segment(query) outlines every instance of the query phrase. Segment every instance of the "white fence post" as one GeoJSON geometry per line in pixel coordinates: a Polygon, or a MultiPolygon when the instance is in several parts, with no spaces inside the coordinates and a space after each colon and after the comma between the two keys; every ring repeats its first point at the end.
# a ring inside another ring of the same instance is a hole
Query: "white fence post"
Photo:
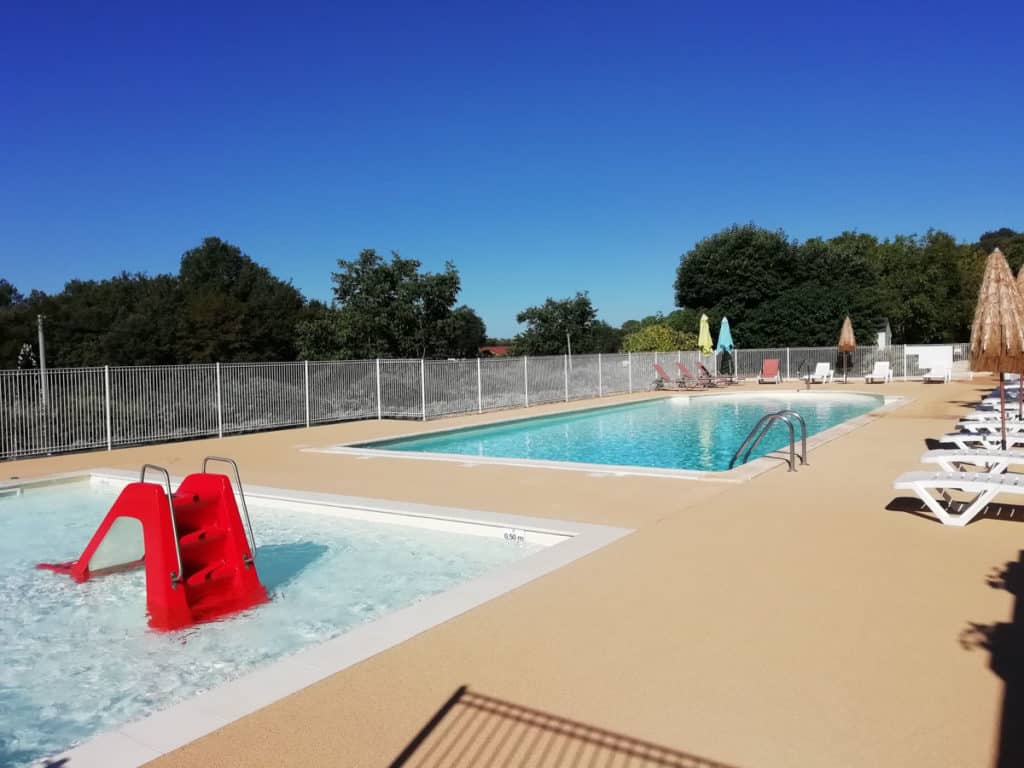
{"type": "Polygon", "coordinates": [[[525,354],[523,358],[524,364],[524,379],[525,407],[529,407],[529,389],[528,366],[528,358],[525,354]]]}
{"type": "Polygon", "coordinates": [[[221,366],[220,362],[216,362],[216,384],[217,406],[218,437],[223,439],[222,395],[221,378],[221,366]]]}
{"type": "Polygon", "coordinates": [[[421,357],[421,402],[422,420],[426,422],[426,410],[425,387],[425,359],[421,357]]]}
{"type": "Polygon", "coordinates": [[[598,352],[598,395],[599,397],[603,396],[603,385],[602,362],[602,354],[598,352]]]}
{"type": "Polygon", "coordinates": [[[565,394],[565,402],[569,402],[569,386],[568,363],[568,355],[563,356],[564,364],[564,372],[565,394]]]}
{"type": "Polygon", "coordinates": [[[307,359],[304,363],[304,379],[305,401],[305,425],[308,429],[310,426],[310,402],[309,379],[309,362],[307,359]]]}
{"type": "Polygon", "coordinates": [[[628,390],[631,395],[633,391],[632,376],[632,365],[631,352],[627,352],[628,372],[628,390]]]}
{"type": "Polygon", "coordinates": [[[481,358],[477,356],[477,375],[478,397],[478,413],[482,413],[482,387],[481,364],[481,358]]]}
{"type": "Polygon", "coordinates": [[[378,421],[382,419],[382,399],[381,395],[382,391],[381,380],[381,362],[380,358],[375,358],[376,384],[377,412],[378,421]]]}
{"type": "Polygon", "coordinates": [[[105,397],[105,413],[107,450],[112,451],[112,429],[111,406],[110,379],[110,366],[105,364],[104,369],[105,397]]]}
{"type": "Polygon", "coordinates": [[[906,346],[904,343],[903,348],[903,380],[907,381],[909,377],[908,375],[907,360],[906,346]]]}
{"type": "Polygon", "coordinates": [[[790,349],[788,346],[786,349],[786,378],[789,379],[791,378],[790,369],[790,349]]]}

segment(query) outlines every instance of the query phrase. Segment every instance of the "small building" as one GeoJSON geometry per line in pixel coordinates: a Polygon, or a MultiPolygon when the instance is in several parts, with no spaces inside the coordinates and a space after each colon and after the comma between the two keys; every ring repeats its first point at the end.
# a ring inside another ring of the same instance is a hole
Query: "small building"
{"type": "Polygon", "coordinates": [[[884,319],[879,325],[877,329],[877,339],[876,343],[879,350],[883,350],[892,344],[892,331],[888,319],[884,319]]]}

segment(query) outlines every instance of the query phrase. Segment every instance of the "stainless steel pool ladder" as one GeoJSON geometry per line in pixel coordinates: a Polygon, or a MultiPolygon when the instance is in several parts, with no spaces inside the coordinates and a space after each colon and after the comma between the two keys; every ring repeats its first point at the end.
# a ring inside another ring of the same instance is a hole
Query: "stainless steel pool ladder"
{"type": "Polygon", "coordinates": [[[752,452],[766,435],[774,423],[781,422],[787,426],[790,438],[789,443],[788,472],[796,472],[796,438],[794,424],[794,419],[801,427],[801,452],[799,456],[801,465],[807,465],[807,436],[806,423],[803,417],[794,410],[784,409],[777,412],[764,415],[749,433],[734,454],[729,464],[729,469],[733,468],[738,458],[742,455],[741,463],[745,463],[752,452]]]}
{"type": "Polygon", "coordinates": [[[173,496],[169,472],[166,468],[152,464],[143,464],[141,469],[139,483],[146,483],[146,469],[151,469],[163,474],[165,489],[169,506],[172,532],[174,542],[177,565],[177,571],[170,573],[171,584],[173,589],[183,581],[183,567],[174,511],[173,496]]]}
{"type": "Polygon", "coordinates": [[[252,559],[246,558],[246,563],[254,563],[256,554],[256,544],[248,510],[240,477],[240,473],[236,462],[232,459],[218,456],[206,456],[203,461],[202,468],[203,473],[207,472],[208,463],[213,462],[220,462],[228,464],[232,467],[239,498],[251,549],[252,559]]]}

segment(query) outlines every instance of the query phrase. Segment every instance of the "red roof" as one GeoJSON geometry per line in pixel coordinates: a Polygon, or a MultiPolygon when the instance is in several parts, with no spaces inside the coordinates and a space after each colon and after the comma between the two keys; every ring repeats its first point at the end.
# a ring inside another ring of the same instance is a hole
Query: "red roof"
{"type": "Polygon", "coordinates": [[[512,347],[509,345],[496,345],[492,346],[483,346],[478,349],[482,353],[488,353],[494,356],[505,356],[510,354],[512,347]]]}

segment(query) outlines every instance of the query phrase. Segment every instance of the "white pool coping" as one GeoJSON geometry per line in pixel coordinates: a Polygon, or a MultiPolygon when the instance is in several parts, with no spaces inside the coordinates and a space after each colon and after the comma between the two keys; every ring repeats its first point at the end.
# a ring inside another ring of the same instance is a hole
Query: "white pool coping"
{"type": "MultiPolygon", "coordinates": [[[[523,534],[528,542],[544,544],[545,549],[354,628],[337,637],[306,648],[144,718],[100,733],[80,745],[46,759],[75,768],[134,768],[170,752],[281,699],[602,548],[633,531],[625,528],[385,500],[255,486],[244,485],[247,500],[311,506],[310,513],[340,514],[396,524],[464,532],[475,525],[477,535],[503,536],[510,531],[523,534]]],[[[119,486],[138,479],[138,473],[109,469],[98,470],[57,474],[39,478],[0,482],[0,491],[85,481],[119,486]]],[[[33,765],[46,765],[42,758],[33,765]]]]}
{"type": "MultiPolygon", "coordinates": [[[[354,456],[365,460],[384,459],[442,461],[469,467],[491,465],[585,472],[595,477],[638,476],[729,483],[741,483],[785,464],[789,453],[782,449],[728,470],[714,471],[601,464],[578,462],[411,451],[400,451],[371,447],[379,443],[388,443],[402,439],[430,437],[469,429],[496,426],[598,410],[628,407],[635,403],[617,403],[538,415],[519,416],[469,426],[463,425],[422,432],[411,432],[371,441],[346,442],[322,447],[306,447],[303,451],[354,456]]],[[[884,397],[878,408],[807,437],[808,465],[812,448],[817,448],[870,423],[879,416],[897,409],[911,402],[912,398],[873,391],[820,392],[804,389],[788,390],[785,385],[774,385],[771,392],[726,392],[695,395],[674,393],[662,398],[646,398],[638,403],[665,398],[687,403],[695,400],[709,398],[737,400],[770,400],[794,395],[814,399],[847,400],[861,396],[884,397]]]]}

